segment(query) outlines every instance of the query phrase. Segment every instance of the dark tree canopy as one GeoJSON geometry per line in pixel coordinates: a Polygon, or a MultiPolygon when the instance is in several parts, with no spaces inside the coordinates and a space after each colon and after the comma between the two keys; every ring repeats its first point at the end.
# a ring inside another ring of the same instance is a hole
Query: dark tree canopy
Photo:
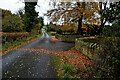
{"type": "Polygon", "coordinates": [[[116,23],[120,24],[120,1],[118,2],[111,2],[109,5],[108,2],[100,2],[100,12],[99,12],[101,16],[101,24],[100,28],[99,33],[102,33],[102,30],[104,26],[107,21],[110,23],[115,24],[116,23]],[[109,6],[110,7],[107,6],[108,4],[109,6]],[[104,9],[102,9],[103,6],[104,9]]]}
{"type": "MultiPolygon", "coordinates": [[[[35,11],[35,7],[37,4],[37,2],[25,2],[25,10],[24,23],[24,28],[27,32],[31,32],[31,31],[36,25],[37,24],[39,23],[38,18],[38,12],[35,11]]],[[[26,1],[27,0],[25,0],[25,1],[26,1]]]]}
{"type": "MultiPolygon", "coordinates": [[[[43,17],[39,17],[38,19],[40,24],[41,22],[41,26],[45,26],[44,25],[44,21],[43,17]]],[[[43,27],[41,27],[41,28],[42,28],[43,27]]]]}

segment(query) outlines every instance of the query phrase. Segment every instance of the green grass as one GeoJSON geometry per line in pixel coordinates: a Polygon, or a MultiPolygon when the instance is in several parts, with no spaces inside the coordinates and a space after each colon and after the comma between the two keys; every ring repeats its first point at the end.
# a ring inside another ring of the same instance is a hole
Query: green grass
{"type": "Polygon", "coordinates": [[[69,50],[71,50],[75,49],[75,47],[73,47],[69,50]]]}
{"type": "MultiPolygon", "coordinates": [[[[61,60],[60,62],[61,56],[59,56],[53,55],[52,58],[54,64],[55,70],[58,71],[61,66],[61,60]]],[[[57,76],[59,73],[57,72],[57,76]]],[[[61,78],[59,76],[56,77],[61,78]]]]}
{"type": "Polygon", "coordinates": [[[56,34],[56,32],[52,33],[51,32],[47,32],[48,35],[51,36],[55,36],[56,34]]]}
{"type": "Polygon", "coordinates": [[[43,26],[43,29],[44,27],[47,31],[47,26],[43,26]]]}
{"type": "Polygon", "coordinates": [[[47,32],[48,35],[51,36],[53,35],[49,33],[51,32],[47,32]]]}
{"type": "Polygon", "coordinates": [[[57,70],[60,66],[61,64],[60,60],[61,58],[61,56],[58,56],[54,55],[53,54],[52,59],[57,70]]]}
{"type": "Polygon", "coordinates": [[[43,26],[43,28],[48,28],[45,26],[43,26]]]}
{"type": "Polygon", "coordinates": [[[55,68],[57,72],[57,76],[59,79],[70,78],[68,79],[72,78],[76,78],[75,77],[73,74],[74,71],[75,73],[74,67],[73,66],[66,63],[65,62],[62,66],[61,58],[62,60],[62,56],[59,55],[59,56],[54,55],[52,58],[54,63],[55,68]]]}

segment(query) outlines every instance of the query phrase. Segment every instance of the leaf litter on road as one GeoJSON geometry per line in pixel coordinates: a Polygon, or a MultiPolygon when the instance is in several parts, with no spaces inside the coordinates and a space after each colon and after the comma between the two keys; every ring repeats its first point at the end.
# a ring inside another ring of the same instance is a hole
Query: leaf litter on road
{"type": "MultiPolygon", "coordinates": [[[[87,57],[82,54],[76,50],[75,49],[66,51],[52,51],[44,49],[32,49],[26,48],[28,49],[15,49],[18,50],[23,50],[30,53],[35,52],[34,54],[36,54],[34,55],[41,53],[39,52],[50,54],[55,54],[57,56],[61,56],[60,63],[61,61],[61,66],[63,66],[65,64],[71,65],[75,68],[73,68],[74,70],[71,74],[73,76],[76,78],[79,78],[81,76],[85,78],[86,78],[90,75],[87,73],[87,67],[88,67],[95,64],[93,61],[92,61],[87,57]]],[[[57,71],[60,77],[61,76],[62,76],[66,74],[65,72],[66,71],[61,68],[60,67],[57,71]]],[[[48,68],[50,64],[48,62],[47,66],[48,68]]],[[[47,68],[46,71],[48,72],[47,68]]],[[[70,73],[69,75],[70,77],[70,73]]]]}

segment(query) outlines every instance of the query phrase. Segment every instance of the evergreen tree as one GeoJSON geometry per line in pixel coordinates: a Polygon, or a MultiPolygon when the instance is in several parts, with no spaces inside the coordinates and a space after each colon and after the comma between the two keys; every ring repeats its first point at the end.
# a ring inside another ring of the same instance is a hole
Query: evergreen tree
{"type": "Polygon", "coordinates": [[[35,11],[35,6],[37,5],[37,1],[35,2],[28,2],[25,0],[25,10],[24,23],[24,28],[27,32],[31,32],[31,30],[35,27],[37,26],[35,25],[39,23],[38,18],[38,12],[35,11]]]}

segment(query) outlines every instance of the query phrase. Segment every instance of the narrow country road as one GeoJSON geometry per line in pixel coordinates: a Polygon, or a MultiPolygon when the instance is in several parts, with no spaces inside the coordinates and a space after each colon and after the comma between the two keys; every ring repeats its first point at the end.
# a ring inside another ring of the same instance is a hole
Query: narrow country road
{"type": "Polygon", "coordinates": [[[26,45],[22,47],[17,50],[15,50],[6,54],[3,56],[2,57],[2,78],[56,78],[56,74],[53,63],[51,57],[53,55],[49,54],[48,54],[36,51],[27,51],[24,49],[29,49],[33,50],[38,49],[43,49],[53,51],[59,51],[63,50],[64,51],[69,49],[74,46],[74,43],[70,43],[58,41],[52,41],[50,40],[50,36],[44,31],[42,31],[43,35],[39,39],[34,42],[30,42],[32,43],[26,45]]]}

